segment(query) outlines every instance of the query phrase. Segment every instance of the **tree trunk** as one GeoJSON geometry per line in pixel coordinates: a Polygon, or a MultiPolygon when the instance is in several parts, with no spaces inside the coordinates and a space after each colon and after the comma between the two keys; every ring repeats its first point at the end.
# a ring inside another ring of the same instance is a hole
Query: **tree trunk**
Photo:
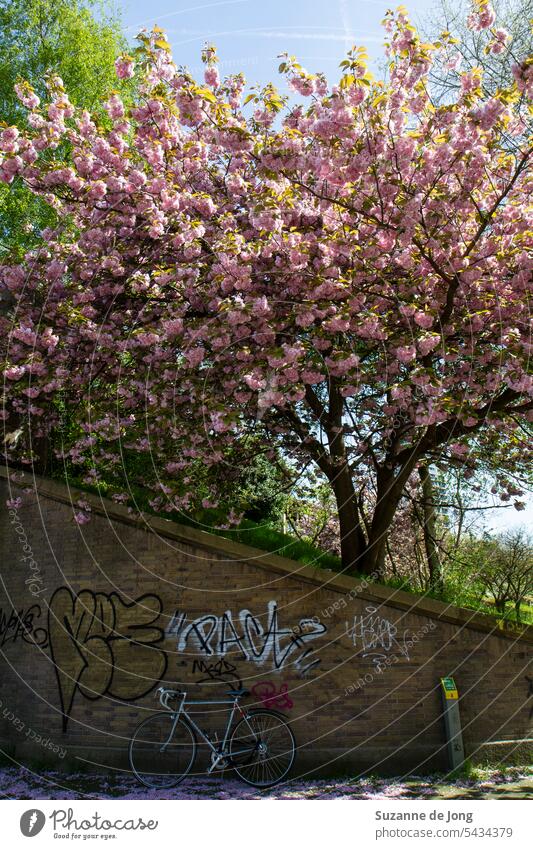
{"type": "Polygon", "coordinates": [[[423,505],[423,526],[424,542],[429,572],[429,588],[442,594],[443,588],[442,566],[436,542],[436,515],[434,489],[429,467],[423,464],[418,467],[422,487],[423,505]]]}
{"type": "Polygon", "coordinates": [[[505,599],[495,599],[495,606],[496,610],[500,613],[503,618],[505,614],[505,606],[506,602],[505,599]]]}
{"type": "Polygon", "coordinates": [[[342,566],[346,574],[367,574],[365,559],[366,542],[357,505],[356,496],[349,468],[346,466],[337,473],[331,483],[336,499],[340,533],[342,566]]]}
{"type": "Polygon", "coordinates": [[[350,469],[348,464],[343,429],[343,410],[344,400],[334,377],[329,382],[329,410],[323,421],[328,439],[331,461],[328,472],[328,477],[336,498],[341,544],[341,555],[343,570],[348,574],[366,574],[365,554],[366,548],[366,540],[350,469]]]}
{"type": "Polygon", "coordinates": [[[377,479],[377,490],[376,503],[370,531],[366,556],[366,573],[373,575],[375,579],[383,578],[387,546],[388,535],[403,489],[403,483],[389,470],[381,468],[378,472],[377,479]]]}
{"type": "Polygon", "coordinates": [[[393,465],[389,462],[381,466],[377,472],[377,485],[376,504],[369,535],[365,564],[365,572],[379,578],[384,576],[386,550],[388,535],[405,486],[419,459],[417,452],[413,448],[407,461],[396,474],[393,465]]]}

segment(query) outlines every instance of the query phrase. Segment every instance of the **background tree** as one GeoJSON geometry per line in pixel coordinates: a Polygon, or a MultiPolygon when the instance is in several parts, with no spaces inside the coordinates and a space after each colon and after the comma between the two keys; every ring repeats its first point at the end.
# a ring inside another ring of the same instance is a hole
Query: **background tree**
{"type": "Polygon", "coordinates": [[[469,0],[438,0],[424,24],[424,33],[432,40],[437,40],[445,32],[448,45],[432,68],[430,79],[433,89],[444,99],[460,87],[461,72],[478,68],[483,68],[482,87],[487,94],[494,94],[500,89],[507,87],[513,79],[513,68],[520,65],[522,61],[533,53],[533,0],[495,0],[491,5],[495,18],[489,30],[490,38],[486,38],[486,30],[467,25],[468,17],[475,5],[469,0]]]}
{"type": "Polygon", "coordinates": [[[530,535],[523,529],[518,528],[496,535],[469,536],[465,539],[457,553],[455,571],[457,576],[465,585],[465,592],[469,595],[474,594],[478,603],[488,600],[492,601],[500,616],[504,615],[509,604],[513,605],[517,621],[520,622],[522,617],[521,608],[526,603],[530,605],[533,591],[533,548],[530,535]]]}
{"type": "MultiPolygon", "coordinates": [[[[390,67],[388,82],[371,79],[362,49],[349,51],[337,87],[286,57],[280,68],[304,100],[276,119],[286,105],[272,85],[243,97],[244,78],[237,74],[220,82],[213,48],[204,50],[205,78],[203,85],[174,65],[161,30],[141,34],[138,51],[116,63],[121,79],[138,75],[138,97],[129,111],[117,93],[106,100],[111,129],[75,109],[61,83],[49,80],[50,103],[41,108],[29,87],[18,91],[30,114],[30,130],[21,134],[9,128],[2,133],[0,175],[7,183],[17,177],[56,208],[63,226],[45,232],[43,246],[0,268],[1,285],[17,300],[17,312],[2,324],[6,407],[25,417],[20,437],[9,453],[32,462],[32,440],[57,425],[57,394],[67,398],[77,424],[63,452],[93,479],[120,471],[124,448],[152,455],[155,505],[192,509],[210,470],[211,499],[219,499],[228,466],[250,462],[260,444],[268,461],[282,460],[296,475],[313,464],[327,480],[335,499],[344,569],[383,575],[391,526],[418,467],[475,462],[495,440],[510,443],[533,410],[533,382],[528,374],[529,317],[525,295],[532,279],[531,143],[523,135],[533,84],[533,65],[525,58],[507,88],[493,97],[483,90],[478,72],[466,72],[452,101],[439,106],[432,99],[427,79],[440,48],[422,42],[403,10],[386,18],[390,67]],[[59,139],[71,146],[73,156],[61,168],[46,155],[59,139]]],[[[517,452],[506,455],[507,474],[528,460],[517,452]]],[[[479,0],[476,14],[484,27],[488,4],[479,0]]]]}
{"type": "Polygon", "coordinates": [[[327,480],[319,472],[305,475],[293,489],[284,506],[285,530],[321,549],[336,556],[340,556],[340,538],[335,500],[330,486],[327,480]]]}

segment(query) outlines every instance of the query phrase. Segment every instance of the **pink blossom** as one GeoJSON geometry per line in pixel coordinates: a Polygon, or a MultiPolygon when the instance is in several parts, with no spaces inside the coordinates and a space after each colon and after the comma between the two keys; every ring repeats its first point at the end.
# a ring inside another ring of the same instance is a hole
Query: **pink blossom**
{"type": "Polygon", "coordinates": [[[114,93],[109,99],[105,105],[107,111],[110,116],[114,121],[124,116],[125,112],[124,104],[118,94],[114,93]]]}
{"type": "Polygon", "coordinates": [[[206,84],[216,89],[220,84],[220,78],[218,70],[214,65],[205,69],[204,78],[206,84]]]}
{"type": "Polygon", "coordinates": [[[23,503],[22,498],[18,497],[13,499],[7,499],[5,503],[8,509],[11,510],[18,511],[23,503]]]}
{"type": "Polygon", "coordinates": [[[533,62],[526,60],[523,64],[519,65],[515,64],[512,67],[512,73],[519,91],[524,93],[529,97],[533,97],[533,62]]]}
{"type": "Polygon", "coordinates": [[[173,319],[165,322],[164,327],[165,332],[169,338],[173,338],[181,334],[183,327],[183,321],[180,319],[173,319]]]}
{"type": "Polygon", "coordinates": [[[441,341],[441,337],[436,334],[428,335],[421,338],[418,343],[418,347],[422,356],[425,356],[432,351],[438,346],[441,341]]]}
{"type": "Polygon", "coordinates": [[[118,58],[115,62],[115,67],[117,75],[120,79],[128,79],[132,77],[134,73],[135,64],[133,60],[130,56],[125,55],[118,58]]]}
{"type": "Polygon", "coordinates": [[[79,526],[86,524],[90,521],[90,517],[87,513],[80,511],[76,511],[74,514],[74,520],[79,526]]]}
{"type": "Polygon", "coordinates": [[[18,129],[13,126],[5,129],[0,133],[0,149],[4,151],[4,152],[13,153],[17,152],[19,146],[18,145],[17,140],[20,134],[18,129]]]}
{"type": "Polygon", "coordinates": [[[91,200],[99,200],[103,198],[107,193],[107,187],[104,181],[100,180],[92,184],[89,189],[88,195],[91,200]]]}
{"type": "Polygon", "coordinates": [[[36,95],[29,84],[25,83],[17,83],[14,87],[16,94],[26,108],[32,110],[36,109],[39,105],[40,101],[39,97],[36,95]]]}
{"type": "Polygon", "coordinates": [[[394,247],[396,240],[395,234],[391,231],[380,231],[377,238],[377,241],[380,248],[385,251],[390,251],[394,247]]]}
{"type": "Polygon", "coordinates": [[[13,381],[18,380],[25,374],[26,368],[25,366],[11,366],[6,369],[4,373],[6,378],[13,381]]]}
{"type": "Polygon", "coordinates": [[[483,130],[489,130],[494,126],[505,111],[505,106],[498,98],[494,97],[489,99],[486,103],[474,110],[473,109],[473,114],[483,130]]]}
{"type": "Polygon", "coordinates": [[[507,30],[501,28],[494,31],[494,37],[488,45],[489,51],[496,55],[501,54],[505,50],[507,43],[511,40],[511,36],[507,30]]]}
{"type": "Polygon", "coordinates": [[[0,167],[0,179],[6,183],[11,183],[15,177],[23,170],[24,163],[20,156],[16,155],[5,160],[0,167]]]}
{"type": "Polygon", "coordinates": [[[455,443],[449,446],[452,453],[457,456],[462,456],[468,453],[468,448],[465,444],[455,443]]]}
{"type": "Polygon", "coordinates": [[[458,71],[461,66],[463,59],[462,55],[458,52],[455,52],[446,59],[445,63],[445,67],[449,69],[454,71],[458,71]]]}
{"type": "Polygon", "coordinates": [[[476,90],[479,86],[480,82],[480,77],[478,72],[471,71],[460,74],[461,90],[464,94],[468,94],[476,90]]]}
{"type": "Polygon", "coordinates": [[[205,356],[205,351],[203,347],[197,346],[189,349],[184,352],[185,357],[189,366],[189,367],[193,368],[199,365],[203,360],[205,356]]]}
{"type": "Polygon", "coordinates": [[[261,379],[252,374],[244,375],[245,382],[249,388],[255,391],[264,388],[265,384],[264,380],[261,379]]]}
{"type": "Polygon", "coordinates": [[[496,13],[488,0],[473,0],[475,10],[467,17],[467,24],[469,28],[475,31],[480,31],[488,28],[492,26],[496,18],[496,13]]]}
{"type": "Polygon", "coordinates": [[[396,355],[398,359],[401,363],[406,363],[410,362],[415,359],[416,355],[416,347],[413,345],[409,346],[403,346],[396,348],[396,355]]]}
{"type": "Polygon", "coordinates": [[[433,317],[428,313],[420,311],[416,311],[414,315],[414,320],[417,325],[421,327],[426,329],[430,328],[433,324],[433,317]]]}
{"type": "Polygon", "coordinates": [[[314,91],[314,80],[303,72],[299,74],[295,74],[289,77],[288,80],[289,86],[295,91],[304,96],[310,96],[314,91]]]}

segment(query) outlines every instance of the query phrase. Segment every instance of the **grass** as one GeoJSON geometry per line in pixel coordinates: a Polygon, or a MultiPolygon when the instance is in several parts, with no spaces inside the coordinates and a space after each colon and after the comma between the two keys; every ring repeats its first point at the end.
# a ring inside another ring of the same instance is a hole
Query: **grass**
{"type": "MultiPolygon", "coordinates": [[[[151,494],[141,487],[135,485],[129,487],[136,510],[169,520],[237,542],[279,555],[316,568],[342,571],[342,564],[340,558],[294,536],[280,532],[268,523],[258,523],[244,517],[238,526],[231,528],[218,527],[225,523],[226,517],[222,511],[211,509],[198,511],[192,516],[179,511],[169,512],[157,512],[149,504],[151,494]]],[[[99,485],[88,485],[75,476],[69,476],[68,483],[77,489],[104,497],[109,497],[112,491],[111,487],[104,483],[99,485]]],[[[58,479],[65,483],[65,478],[62,474],[58,479]]]]}
{"type": "MultiPolygon", "coordinates": [[[[533,605],[525,602],[520,605],[520,619],[523,624],[533,624],[533,605]]],[[[495,609],[494,602],[490,599],[483,599],[483,612],[487,612],[490,615],[501,618],[501,614],[495,609]]],[[[516,613],[514,604],[507,602],[503,618],[507,621],[516,621],[516,613]]]]}
{"type": "Polygon", "coordinates": [[[180,514],[179,519],[167,514],[157,514],[166,518],[173,518],[181,524],[187,525],[240,543],[258,548],[317,568],[341,571],[342,567],[340,558],[322,550],[305,541],[279,531],[267,524],[259,524],[247,519],[243,519],[237,528],[231,529],[222,529],[180,514]]]}

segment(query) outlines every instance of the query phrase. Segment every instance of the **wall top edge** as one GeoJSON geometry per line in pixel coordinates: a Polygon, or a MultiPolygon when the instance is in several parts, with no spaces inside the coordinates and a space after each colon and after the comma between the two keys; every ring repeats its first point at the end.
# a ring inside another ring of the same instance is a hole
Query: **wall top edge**
{"type": "Polygon", "coordinates": [[[71,505],[81,498],[89,504],[93,513],[162,537],[197,546],[214,552],[230,561],[245,562],[249,565],[309,583],[344,596],[348,595],[426,616],[473,630],[487,632],[495,636],[522,642],[533,643],[533,626],[518,627],[468,609],[456,607],[431,598],[417,595],[328,570],[305,565],[281,556],[180,524],[173,520],[161,518],[144,513],[129,513],[127,508],[99,495],[85,492],[54,480],[37,476],[31,473],[0,466],[0,479],[17,488],[31,488],[36,496],[71,505]]]}

